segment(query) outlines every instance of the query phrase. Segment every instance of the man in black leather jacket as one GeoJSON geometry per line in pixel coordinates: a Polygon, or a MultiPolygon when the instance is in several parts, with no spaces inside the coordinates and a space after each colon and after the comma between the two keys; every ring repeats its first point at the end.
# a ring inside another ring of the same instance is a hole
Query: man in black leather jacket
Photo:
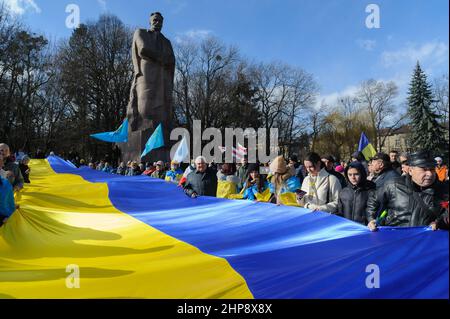
{"type": "Polygon", "coordinates": [[[392,179],[394,179],[400,176],[397,171],[392,168],[392,166],[389,155],[382,153],[378,153],[371,159],[372,163],[372,167],[375,173],[375,178],[371,180],[375,183],[377,188],[382,188],[385,183],[392,179]]]}
{"type": "Polygon", "coordinates": [[[378,189],[375,196],[370,196],[367,204],[368,224],[369,229],[373,231],[377,229],[378,224],[389,226],[426,226],[437,223],[442,224],[443,217],[446,211],[441,205],[448,200],[448,184],[441,183],[436,177],[434,161],[429,151],[419,151],[410,155],[409,162],[409,174],[398,178],[387,181],[384,186],[378,189]],[[377,222],[377,218],[385,209],[388,212],[384,220],[377,222]]]}

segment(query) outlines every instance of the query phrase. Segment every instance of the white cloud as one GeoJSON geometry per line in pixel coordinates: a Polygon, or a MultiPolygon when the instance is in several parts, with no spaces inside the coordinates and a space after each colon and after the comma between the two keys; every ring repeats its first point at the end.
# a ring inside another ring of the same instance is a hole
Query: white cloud
{"type": "Polygon", "coordinates": [[[179,0],[165,0],[166,3],[170,6],[172,10],[171,11],[172,14],[177,14],[183,11],[188,5],[187,1],[179,0]]]}
{"type": "Polygon", "coordinates": [[[348,86],[344,89],[340,91],[332,92],[333,93],[323,95],[321,94],[317,97],[316,102],[315,108],[318,109],[323,105],[334,106],[337,102],[339,98],[342,98],[348,96],[353,96],[358,91],[359,87],[359,85],[352,85],[348,86]]]}
{"type": "Polygon", "coordinates": [[[5,4],[10,10],[12,14],[16,15],[20,15],[24,14],[27,10],[33,11],[37,13],[41,13],[41,10],[34,0],[2,0],[5,4]]]}
{"type": "Polygon", "coordinates": [[[177,43],[182,43],[186,41],[193,40],[202,40],[212,35],[214,33],[210,30],[196,29],[192,29],[182,33],[178,33],[175,37],[176,44],[177,43]]]}
{"type": "Polygon", "coordinates": [[[370,51],[371,51],[375,48],[376,44],[376,40],[364,39],[360,39],[356,41],[359,46],[365,50],[370,51]]]}
{"type": "MultiPolygon", "coordinates": [[[[388,78],[377,78],[374,80],[386,83],[393,81],[397,85],[398,89],[398,96],[393,100],[395,105],[397,105],[396,113],[400,114],[405,111],[404,107],[407,96],[408,89],[408,85],[410,80],[410,74],[407,72],[399,72],[388,78]]],[[[336,106],[341,98],[348,97],[354,97],[360,88],[361,82],[354,85],[350,85],[340,91],[333,92],[329,94],[319,95],[314,106],[315,110],[319,110],[322,105],[330,107],[336,106]]]]}
{"type": "Polygon", "coordinates": [[[106,0],[97,0],[98,3],[103,11],[106,11],[107,7],[107,5],[106,0]]]}
{"type": "Polygon", "coordinates": [[[425,62],[430,61],[434,64],[440,64],[448,60],[449,47],[447,43],[440,41],[435,41],[426,43],[420,45],[415,43],[409,43],[404,47],[396,51],[384,51],[381,56],[382,64],[386,67],[391,67],[398,64],[406,63],[411,64],[420,61],[421,63],[425,62]]]}

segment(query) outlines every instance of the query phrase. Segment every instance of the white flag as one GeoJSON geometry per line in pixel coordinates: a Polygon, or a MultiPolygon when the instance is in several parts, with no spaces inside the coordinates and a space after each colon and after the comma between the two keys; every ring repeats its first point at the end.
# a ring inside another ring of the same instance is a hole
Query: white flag
{"type": "Polygon", "coordinates": [[[178,163],[182,163],[186,158],[189,154],[189,149],[187,144],[186,137],[184,136],[177,149],[173,156],[172,160],[178,162],[178,163]]]}

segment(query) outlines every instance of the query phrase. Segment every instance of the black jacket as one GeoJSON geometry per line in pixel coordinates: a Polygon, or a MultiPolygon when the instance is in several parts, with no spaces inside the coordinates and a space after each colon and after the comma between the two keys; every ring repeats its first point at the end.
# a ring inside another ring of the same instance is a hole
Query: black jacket
{"type": "Polygon", "coordinates": [[[362,185],[354,186],[350,184],[341,191],[339,195],[338,208],[337,215],[341,216],[348,219],[362,224],[367,225],[367,202],[369,197],[375,192],[376,184],[370,181],[365,181],[362,185]]]}
{"type": "Polygon", "coordinates": [[[198,195],[203,196],[216,196],[217,190],[217,176],[213,169],[208,168],[202,173],[196,170],[188,174],[186,182],[184,186],[184,190],[187,196],[191,196],[194,192],[198,195]]]}
{"type": "Polygon", "coordinates": [[[391,168],[390,168],[386,170],[385,170],[380,174],[373,179],[372,181],[375,182],[377,189],[383,187],[384,184],[388,181],[399,177],[401,175],[391,168]]]}
{"type": "Polygon", "coordinates": [[[20,165],[19,163],[19,167],[23,177],[24,181],[24,183],[30,183],[29,175],[30,174],[26,172],[29,170],[29,166],[27,165],[25,165],[21,163],[20,165]]]}
{"type": "Polygon", "coordinates": [[[441,219],[443,214],[445,213],[445,209],[441,207],[442,201],[448,201],[448,183],[442,183],[436,179],[435,183],[426,189],[422,189],[412,182],[411,177],[407,175],[389,181],[381,188],[377,189],[375,196],[370,196],[368,202],[367,207],[368,221],[376,219],[379,213],[386,209],[387,215],[381,225],[392,226],[428,226],[431,222],[441,219]]]}
{"type": "Polygon", "coordinates": [[[345,176],[348,182],[348,186],[342,189],[339,195],[337,215],[362,224],[367,225],[367,201],[369,196],[373,196],[376,188],[375,183],[368,181],[366,171],[363,165],[358,162],[352,162],[345,168],[345,176]],[[357,186],[352,185],[348,179],[348,170],[351,168],[355,168],[360,172],[361,180],[357,186]]]}
{"type": "Polygon", "coordinates": [[[391,162],[392,168],[394,170],[400,175],[402,174],[401,164],[397,161],[393,161],[395,162],[391,162]]]}

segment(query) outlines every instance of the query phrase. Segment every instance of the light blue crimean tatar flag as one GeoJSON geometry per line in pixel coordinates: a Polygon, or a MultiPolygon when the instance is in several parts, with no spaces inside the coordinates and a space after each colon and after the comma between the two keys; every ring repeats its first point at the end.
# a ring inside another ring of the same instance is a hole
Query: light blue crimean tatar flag
{"type": "Polygon", "coordinates": [[[97,139],[107,142],[118,143],[123,143],[128,142],[128,119],[125,119],[121,125],[116,131],[112,132],[107,132],[92,134],[90,136],[97,139]]]}
{"type": "Polygon", "coordinates": [[[145,146],[145,148],[141,155],[141,159],[143,157],[154,149],[164,146],[164,141],[163,134],[162,125],[161,122],[150,137],[145,146]]]}

